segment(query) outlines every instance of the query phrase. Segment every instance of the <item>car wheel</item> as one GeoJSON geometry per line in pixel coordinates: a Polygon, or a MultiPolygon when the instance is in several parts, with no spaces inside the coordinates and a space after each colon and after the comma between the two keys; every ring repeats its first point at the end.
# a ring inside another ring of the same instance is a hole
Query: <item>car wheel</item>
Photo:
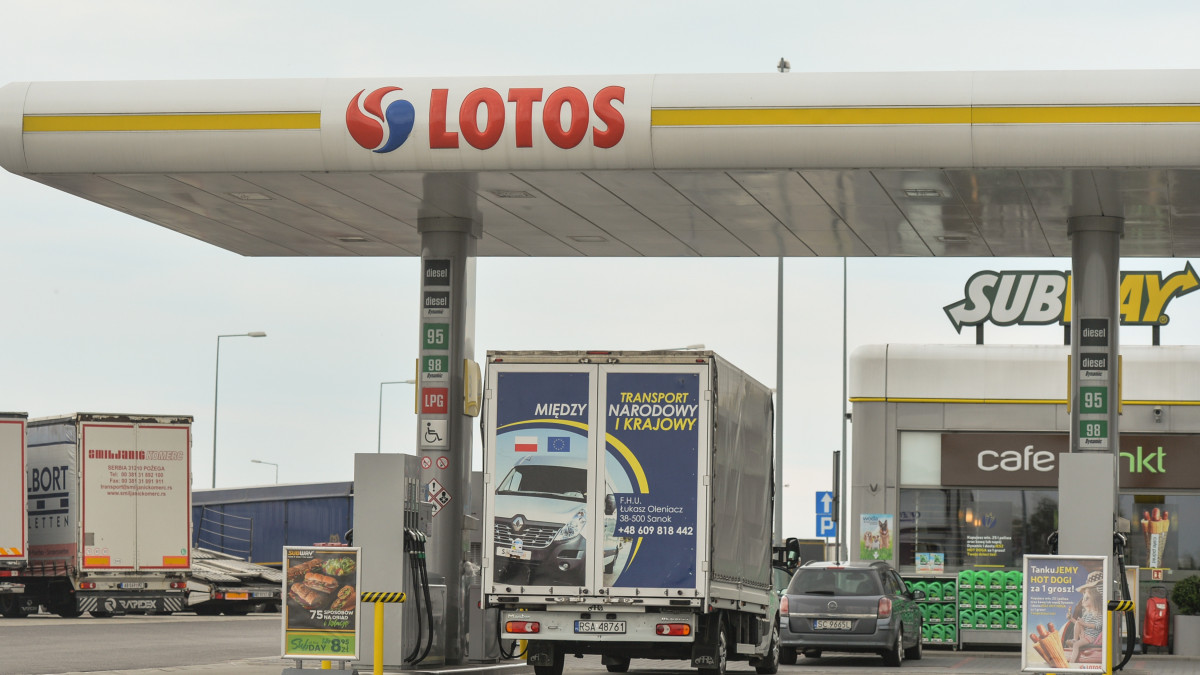
{"type": "Polygon", "coordinates": [[[756,672],[760,675],[774,675],[778,672],[780,661],[779,634],[779,625],[778,616],[774,621],[767,654],[755,668],[756,672]]]}
{"type": "Polygon", "coordinates": [[[892,649],[886,650],[883,654],[884,664],[891,667],[897,667],[901,666],[904,655],[903,638],[903,630],[902,627],[897,630],[897,635],[895,643],[892,649]]]}
{"type": "Polygon", "coordinates": [[[922,659],[923,655],[923,637],[922,639],[919,629],[917,633],[917,638],[913,647],[904,650],[904,658],[915,661],[922,659]]]}
{"type": "Polygon", "coordinates": [[[779,654],[779,662],[783,665],[796,665],[798,656],[796,648],[787,647],[781,647],[779,654]]]}

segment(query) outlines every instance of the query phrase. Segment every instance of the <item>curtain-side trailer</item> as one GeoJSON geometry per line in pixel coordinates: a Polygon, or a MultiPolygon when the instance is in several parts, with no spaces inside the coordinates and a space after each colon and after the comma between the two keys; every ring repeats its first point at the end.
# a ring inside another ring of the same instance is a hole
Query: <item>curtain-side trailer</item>
{"type": "Polygon", "coordinates": [[[169,613],[183,609],[183,596],[190,564],[190,482],[191,416],[169,416],[82,413],[28,421],[28,502],[29,560],[18,580],[25,585],[22,603],[26,611],[42,606],[62,616],[77,616],[86,610],[98,617],[129,613],[169,613]]]}

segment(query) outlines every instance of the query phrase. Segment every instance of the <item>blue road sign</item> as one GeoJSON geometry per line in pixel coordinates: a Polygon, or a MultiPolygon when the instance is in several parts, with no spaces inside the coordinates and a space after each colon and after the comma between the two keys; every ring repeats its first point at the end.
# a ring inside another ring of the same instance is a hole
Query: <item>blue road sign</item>
{"type": "Polygon", "coordinates": [[[821,538],[833,538],[837,536],[837,523],[833,521],[831,515],[822,515],[818,514],[816,518],[816,537],[821,538]]]}
{"type": "Polygon", "coordinates": [[[832,515],[833,493],[830,491],[819,491],[815,493],[816,499],[816,515],[832,515]]]}
{"type": "Polygon", "coordinates": [[[830,491],[819,491],[815,493],[816,519],[816,537],[823,538],[832,538],[837,536],[837,523],[833,521],[833,493],[830,491]]]}

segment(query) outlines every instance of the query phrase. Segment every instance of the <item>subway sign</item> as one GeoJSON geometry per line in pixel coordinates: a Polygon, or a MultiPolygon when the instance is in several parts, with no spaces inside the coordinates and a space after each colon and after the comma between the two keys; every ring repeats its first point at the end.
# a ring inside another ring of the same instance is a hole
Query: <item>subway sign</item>
{"type": "MultiPolygon", "coordinates": [[[[1071,273],[1067,271],[985,271],[974,273],[964,286],[964,298],[943,308],[957,332],[964,326],[992,323],[1000,326],[1066,324],[1071,323],[1071,273]]],[[[1165,310],[1171,301],[1200,288],[1200,281],[1189,261],[1183,270],[1165,277],[1158,271],[1122,272],[1119,296],[1121,321],[1122,325],[1166,325],[1170,319],[1165,310]]]]}
{"type": "MultiPolygon", "coordinates": [[[[1059,455],[1069,452],[1069,436],[1064,434],[974,433],[947,433],[941,435],[941,484],[945,487],[1041,487],[1056,488],[1058,484],[1059,455]]],[[[1157,435],[1121,434],[1118,466],[1120,487],[1134,489],[1200,489],[1200,438],[1192,435],[1157,435]]]]}

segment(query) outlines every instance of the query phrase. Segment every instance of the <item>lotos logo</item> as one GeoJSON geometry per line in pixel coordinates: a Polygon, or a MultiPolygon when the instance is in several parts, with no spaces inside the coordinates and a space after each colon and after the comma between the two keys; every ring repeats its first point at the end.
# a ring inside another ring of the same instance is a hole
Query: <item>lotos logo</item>
{"type": "Polygon", "coordinates": [[[411,102],[403,99],[392,100],[384,111],[382,107],[382,100],[390,93],[403,90],[397,87],[384,87],[375,90],[362,99],[365,90],[360,91],[347,107],[346,116],[347,129],[352,137],[359,145],[376,153],[386,153],[395,150],[405,142],[413,129],[415,118],[415,109],[411,102]]]}
{"type": "MultiPolygon", "coordinates": [[[[626,88],[619,86],[602,87],[590,98],[579,88],[567,86],[551,90],[535,87],[511,88],[504,92],[486,87],[474,89],[457,101],[448,88],[430,89],[427,122],[430,150],[455,149],[465,146],[484,151],[496,146],[507,131],[511,133],[513,148],[533,148],[549,144],[565,150],[588,144],[599,149],[614,148],[625,134],[626,121],[618,104],[625,104],[626,88]]],[[[348,132],[359,145],[376,153],[391,152],[405,143],[414,127],[415,109],[410,101],[395,98],[384,108],[383,101],[391,92],[402,91],[397,87],[382,87],[365,95],[366,90],[360,91],[347,106],[346,121],[348,132]]]]}
{"type": "MultiPolygon", "coordinates": [[[[1071,273],[1056,271],[982,271],[975,274],[966,282],[964,290],[965,298],[943,308],[956,330],[960,332],[964,325],[977,325],[990,322],[1000,326],[1017,325],[1045,325],[1053,323],[1068,324],[1071,320],[1071,273]]],[[[1171,274],[1164,279],[1161,272],[1122,272],[1119,293],[1121,323],[1125,325],[1166,325],[1170,319],[1164,312],[1171,300],[1200,289],[1200,279],[1188,262],[1183,270],[1171,274]]]]}

